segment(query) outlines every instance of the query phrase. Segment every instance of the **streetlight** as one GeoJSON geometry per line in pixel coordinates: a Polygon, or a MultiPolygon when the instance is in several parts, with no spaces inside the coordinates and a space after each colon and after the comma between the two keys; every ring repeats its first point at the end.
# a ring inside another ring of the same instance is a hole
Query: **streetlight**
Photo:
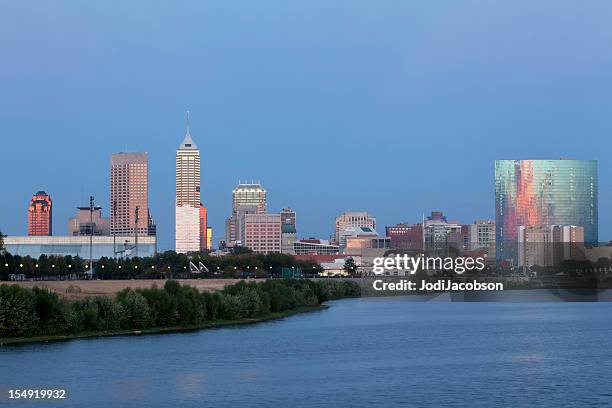
{"type": "Polygon", "coordinates": [[[93,279],[93,262],[92,258],[93,236],[93,222],[94,200],[94,196],[90,194],[89,200],[90,220],[89,231],[90,229],[89,246],[89,274],[90,272],[93,279]]]}

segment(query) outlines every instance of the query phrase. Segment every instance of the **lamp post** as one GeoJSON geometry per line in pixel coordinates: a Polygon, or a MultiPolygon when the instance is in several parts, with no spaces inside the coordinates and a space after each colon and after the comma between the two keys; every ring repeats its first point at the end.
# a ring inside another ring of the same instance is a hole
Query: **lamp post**
{"type": "Polygon", "coordinates": [[[136,206],[135,211],[135,227],[134,231],[135,235],[135,257],[138,257],[138,231],[139,211],[139,206],[136,206]]]}
{"type": "Polygon", "coordinates": [[[94,201],[94,197],[92,194],[90,197],[90,229],[89,250],[89,274],[90,272],[92,279],[93,277],[93,261],[92,257],[93,237],[93,221],[94,201]]]}
{"type": "MultiPolygon", "coordinates": [[[[113,254],[115,259],[117,258],[116,243],[116,228],[115,228],[111,225],[112,234],[113,238],[113,254]]],[[[112,220],[113,220],[111,224],[116,223],[117,211],[117,201],[113,199],[112,208],[113,215],[112,220]]]]}

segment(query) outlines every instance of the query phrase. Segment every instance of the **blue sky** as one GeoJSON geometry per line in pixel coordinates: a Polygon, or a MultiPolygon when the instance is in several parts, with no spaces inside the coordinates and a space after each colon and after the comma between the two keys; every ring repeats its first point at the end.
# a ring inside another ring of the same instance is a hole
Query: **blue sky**
{"type": "Polygon", "coordinates": [[[203,155],[202,188],[216,240],[223,235],[223,220],[230,214],[231,190],[239,179],[261,180],[268,192],[270,211],[289,205],[298,211],[298,235],[328,237],[333,229],[333,218],[344,210],[367,210],[377,217],[381,226],[403,221],[418,222],[422,213],[440,209],[452,218],[471,223],[475,218],[494,218],[493,163],[495,159],[554,159],[561,156],[599,160],[599,240],[612,240],[612,114],[612,24],[612,3],[605,1],[575,2],[561,1],[347,1],[314,0],[299,2],[276,1],[110,2],[3,2],[0,6],[0,123],[2,191],[0,202],[0,230],[9,235],[26,234],[26,206],[32,193],[43,188],[54,200],[54,234],[65,234],[68,217],[94,193],[108,215],[108,168],[111,153],[119,151],[148,151],[150,158],[150,199],[162,249],[174,247],[174,154],[184,135],[185,110],[191,110],[191,132],[203,155]]]}

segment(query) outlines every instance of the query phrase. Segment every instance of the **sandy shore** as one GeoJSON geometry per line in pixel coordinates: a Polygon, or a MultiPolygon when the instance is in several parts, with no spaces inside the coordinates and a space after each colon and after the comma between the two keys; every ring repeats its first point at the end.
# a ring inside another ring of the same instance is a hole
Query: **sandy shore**
{"type": "MultiPolygon", "coordinates": [[[[63,296],[70,298],[81,298],[89,296],[113,296],[119,291],[128,287],[135,289],[138,288],[149,288],[154,284],[161,288],[165,285],[165,280],[149,279],[151,280],[102,280],[52,281],[35,281],[13,282],[1,282],[9,284],[18,284],[25,287],[31,287],[36,286],[46,288],[63,296]]],[[[217,291],[222,289],[227,285],[237,283],[239,279],[178,279],[181,285],[187,285],[195,287],[202,291],[217,291]]]]}

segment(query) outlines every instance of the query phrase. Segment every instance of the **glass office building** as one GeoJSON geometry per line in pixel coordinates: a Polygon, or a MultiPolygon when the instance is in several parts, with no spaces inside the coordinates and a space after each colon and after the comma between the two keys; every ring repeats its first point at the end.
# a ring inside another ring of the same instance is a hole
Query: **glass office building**
{"type": "Polygon", "coordinates": [[[497,251],[497,260],[513,259],[516,263],[518,231],[520,226],[572,225],[584,227],[585,243],[596,244],[598,240],[598,207],[597,162],[593,160],[562,160],[499,160],[495,162],[496,231],[497,251]]]}

